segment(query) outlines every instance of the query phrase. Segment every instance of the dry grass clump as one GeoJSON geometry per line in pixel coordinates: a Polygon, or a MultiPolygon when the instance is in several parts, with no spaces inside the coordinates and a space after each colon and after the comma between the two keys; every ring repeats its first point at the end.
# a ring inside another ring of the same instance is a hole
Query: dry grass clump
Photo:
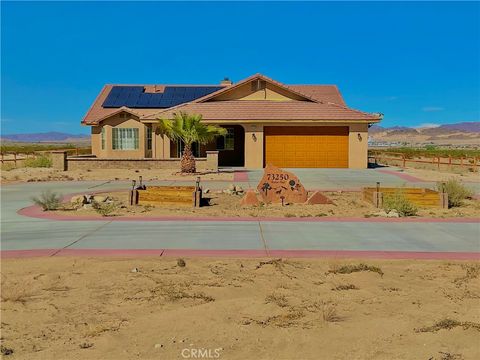
{"type": "Polygon", "coordinates": [[[465,264],[467,265],[462,265],[462,267],[466,272],[466,274],[462,277],[455,279],[454,282],[455,284],[460,285],[470,280],[478,278],[480,274],[480,264],[465,264]]]}
{"type": "Polygon", "coordinates": [[[418,208],[410,201],[406,198],[405,194],[401,191],[397,191],[393,194],[385,195],[383,202],[383,207],[386,212],[388,212],[392,210],[396,210],[401,217],[414,216],[418,213],[418,208]]]}
{"type": "Polygon", "coordinates": [[[348,274],[356,272],[373,272],[378,273],[382,278],[384,274],[380,267],[373,266],[362,263],[359,264],[355,265],[350,264],[338,267],[334,267],[334,268],[329,270],[328,273],[339,274],[348,274]]]}
{"type": "Polygon", "coordinates": [[[92,206],[95,211],[102,216],[105,217],[113,215],[118,208],[116,203],[114,202],[98,202],[94,201],[93,203],[92,201],[92,206]]]}
{"type": "Polygon", "coordinates": [[[338,315],[336,307],[336,304],[328,303],[323,303],[322,312],[322,316],[324,321],[327,322],[338,322],[342,320],[342,318],[338,315]]]}
{"type": "Polygon", "coordinates": [[[202,292],[196,292],[192,294],[188,293],[182,288],[172,285],[163,287],[161,294],[170,302],[175,302],[184,299],[201,300],[204,302],[212,302],[216,300],[212,297],[207,295],[202,292]]]}
{"type": "Polygon", "coordinates": [[[38,197],[32,197],[31,199],[34,203],[36,205],[41,207],[43,211],[47,211],[56,210],[60,207],[61,203],[62,196],[61,195],[56,193],[49,190],[42,192],[40,196],[38,197]]]}
{"type": "Polygon", "coordinates": [[[30,290],[26,285],[22,283],[18,283],[14,284],[3,282],[1,288],[1,300],[4,302],[9,302],[25,304],[29,298],[33,296],[30,290]]]}
{"type": "Polygon", "coordinates": [[[450,319],[446,318],[448,319],[443,319],[435,323],[434,325],[415,329],[415,332],[435,332],[443,329],[448,330],[452,329],[456,327],[462,327],[464,330],[472,328],[480,332],[480,324],[472,322],[466,321],[467,322],[462,322],[455,320],[450,319]]]}
{"type": "Polygon", "coordinates": [[[332,290],[337,291],[354,290],[358,290],[360,289],[356,286],[352,284],[341,284],[343,285],[339,285],[333,288],[332,289],[332,290]]]}
{"type": "Polygon", "coordinates": [[[265,298],[265,302],[267,303],[271,303],[275,304],[280,307],[286,307],[289,305],[288,300],[285,296],[286,295],[272,293],[265,298]]]}
{"type": "Polygon", "coordinates": [[[437,186],[439,192],[445,191],[448,195],[448,204],[449,208],[454,207],[462,206],[465,199],[473,197],[473,191],[465,186],[459,181],[456,179],[451,179],[444,183],[438,183],[437,186]]]}
{"type": "Polygon", "coordinates": [[[186,265],[186,263],[184,259],[180,258],[178,259],[177,260],[177,266],[180,267],[185,267],[186,265]]]}

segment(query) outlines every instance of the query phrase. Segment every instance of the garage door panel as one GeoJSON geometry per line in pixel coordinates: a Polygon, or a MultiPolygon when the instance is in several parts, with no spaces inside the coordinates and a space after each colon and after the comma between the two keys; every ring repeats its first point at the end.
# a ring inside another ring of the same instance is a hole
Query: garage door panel
{"type": "Polygon", "coordinates": [[[348,127],[265,127],[265,163],[282,167],[331,168],[348,168],[348,127]]]}

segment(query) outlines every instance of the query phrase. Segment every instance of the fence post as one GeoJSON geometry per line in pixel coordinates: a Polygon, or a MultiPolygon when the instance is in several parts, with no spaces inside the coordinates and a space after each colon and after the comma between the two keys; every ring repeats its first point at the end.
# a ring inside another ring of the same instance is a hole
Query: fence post
{"type": "Polygon", "coordinates": [[[438,156],[438,158],[437,169],[440,170],[440,156],[438,156]]]}
{"type": "Polygon", "coordinates": [[[17,154],[18,153],[14,152],[14,160],[15,168],[17,165],[17,154]]]}
{"type": "Polygon", "coordinates": [[[402,154],[403,164],[403,166],[401,167],[405,168],[406,166],[406,158],[405,154],[402,154]]]}
{"type": "Polygon", "coordinates": [[[59,170],[64,171],[68,170],[68,166],[67,153],[66,151],[53,151],[51,152],[52,160],[52,167],[59,170]]]}

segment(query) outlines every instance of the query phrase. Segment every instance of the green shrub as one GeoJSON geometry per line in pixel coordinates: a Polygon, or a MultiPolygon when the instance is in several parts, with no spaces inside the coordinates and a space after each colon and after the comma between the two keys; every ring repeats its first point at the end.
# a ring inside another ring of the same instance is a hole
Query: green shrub
{"type": "Polygon", "coordinates": [[[46,211],[55,210],[59,208],[61,204],[61,200],[62,196],[61,195],[56,193],[49,190],[42,192],[40,196],[38,197],[32,197],[32,201],[37,205],[41,207],[42,207],[43,211],[46,211]]]}
{"type": "Polygon", "coordinates": [[[113,202],[97,202],[93,201],[92,204],[93,209],[99,214],[105,217],[105,216],[109,216],[113,214],[117,209],[117,205],[113,202]]]}
{"type": "Polygon", "coordinates": [[[397,191],[393,194],[389,194],[384,196],[383,203],[383,207],[386,212],[388,212],[392,210],[396,210],[400,216],[404,217],[408,216],[412,216],[416,215],[418,210],[416,206],[410,201],[406,198],[405,194],[401,191],[397,191]]]}
{"type": "Polygon", "coordinates": [[[52,161],[49,157],[45,156],[37,156],[39,157],[25,159],[24,164],[25,167],[32,167],[37,168],[41,167],[44,168],[48,168],[52,166],[52,161]]]}
{"type": "Polygon", "coordinates": [[[441,192],[444,190],[448,195],[448,207],[457,207],[462,205],[464,200],[471,197],[473,194],[472,190],[466,187],[459,181],[455,179],[451,179],[443,184],[438,182],[437,187],[438,191],[441,192]]]}
{"type": "Polygon", "coordinates": [[[9,163],[10,162],[5,162],[5,163],[1,165],[1,170],[4,171],[10,171],[16,168],[15,164],[13,162],[9,163]]]}

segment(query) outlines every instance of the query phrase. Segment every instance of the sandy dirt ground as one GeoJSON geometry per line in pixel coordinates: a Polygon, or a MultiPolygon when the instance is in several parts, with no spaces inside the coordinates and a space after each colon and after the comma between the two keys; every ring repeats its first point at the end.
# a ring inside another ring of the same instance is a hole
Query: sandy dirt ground
{"type": "MultiPolygon", "coordinates": [[[[382,210],[376,208],[370,203],[363,200],[361,192],[323,192],[327,197],[332,200],[335,204],[321,204],[315,205],[291,204],[282,207],[279,203],[245,207],[240,205],[242,195],[230,195],[215,191],[204,195],[209,199],[210,205],[197,208],[189,206],[170,205],[144,206],[128,206],[128,192],[124,192],[113,192],[101,193],[97,195],[110,197],[117,205],[116,209],[110,216],[134,216],[149,217],[172,216],[183,217],[187,216],[200,217],[204,216],[221,217],[280,217],[284,218],[329,217],[370,217],[382,210]]],[[[426,217],[480,217],[480,200],[465,200],[464,206],[449,209],[433,208],[420,208],[417,216],[426,217]]],[[[81,208],[77,210],[59,210],[54,213],[71,216],[101,216],[93,208],[87,209],[81,208]]],[[[68,203],[64,205],[67,209],[72,206],[68,203]]]]}
{"type": "Polygon", "coordinates": [[[229,181],[233,180],[233,172],[229,172],[223,171],[219,173],[202,173],[194,175],[182,175],[171,169],[157,169],[153,170],[145,169],[138,170],[132,169],[97,169],[93,171],[77,170],[62,171],[50,168],[17,168],[15,169],[1,172],[1,181],[5,184],[13,182],[61,181],[87,180],[137,180],[140,174],[145,181],[154,180],[178,180],[195,181],[197,176],[201,176],[202,180],[222,180],[229,181]]]}
{"type": "Polygon", "coordinates": [[[199,349],[223,359],[480,359],[480,279],[480,263],[398,260],[367,261],[365,271],[346,273],[350,268],[344,265],[359,265],[361,261],[350,260],[290,259],[185,259],[186,266],[180,267],[174,258],[65,258],[10,259],[2,261],[2,335],[1,339],[2,351],[14,350],[9,359],[181,359],[199,349]]]}
{"type": "Polygon", "coordinates": [[[456,179],[463,182],[465,181],[469,182],[473,182],[480,183],[480,172],[470,172],[466,171],[460,172],[447,172],[434,170],[422,169],[411,168],[407,168],[404,172],[408,174],[419,178],[428,181],[447,181],[451,179],[456,179]]]}

